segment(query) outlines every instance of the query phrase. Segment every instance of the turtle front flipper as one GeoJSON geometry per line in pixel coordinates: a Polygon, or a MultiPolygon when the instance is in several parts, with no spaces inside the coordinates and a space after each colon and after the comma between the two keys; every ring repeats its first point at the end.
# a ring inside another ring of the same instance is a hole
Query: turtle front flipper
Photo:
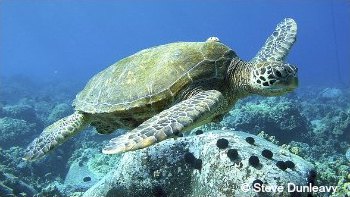
{"type": "Polygon", "coordinates": [[[121,136],[111,139],[102,151],[105,154],[115,154],[144,148],[166,139],[177,135],[178,133],[211,121],[218,113],[224,105],[224,100],[223,96],[219,91],[213,90],[207,90],[199,93],[186,100],[183,101],[177,104],[149,119],[131,131],[121,136]]]}
{"type": "Polygon", "coordinates": [[[289,18],[285,18],[284,20],[279,23],[274,31],[269,37],[266,41],[264,45],[254,58],[250,61],[255,62],[261,62],[284,61],[285,58],[288,54],[291,48],[296,40],[297,30],[297,25],[295,21],[293,19],[289,18]]]}
{"type": "Polygon", "coordinates": [[[25,152],[23,159],[26,160],[32,160],[37,159],[43,156],[51,150],[55,148],[61,144],[72,136],[85,128],[89,125],[89,123],[87,115],[79,112],[75,112],[75,113],[59,120],[44,129],[40,136],[34,139],[32,143],[28,146],[25,152]]]}

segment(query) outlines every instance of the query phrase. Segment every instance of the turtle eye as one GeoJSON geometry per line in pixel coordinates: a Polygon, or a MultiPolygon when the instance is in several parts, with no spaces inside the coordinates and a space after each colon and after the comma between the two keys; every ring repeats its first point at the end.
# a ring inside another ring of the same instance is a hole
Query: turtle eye
{"type": "Polygon", "coordinates": [[[276,69],[275,73],[277,77],[281,78],[282,76],[281,72],[277,70],[276,69]]]}

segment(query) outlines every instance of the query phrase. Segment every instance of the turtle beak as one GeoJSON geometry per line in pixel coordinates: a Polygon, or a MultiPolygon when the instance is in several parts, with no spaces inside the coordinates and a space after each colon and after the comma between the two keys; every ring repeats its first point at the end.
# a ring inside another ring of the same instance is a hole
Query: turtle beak
{"type": "Polygon", "coordinates": [[[297,86],[298,88],[298,79],[297,74],[298,70],[296,66],[290,65],[286,65],[285,71],[286,69],[286,75],[282,81],[281,79],[281,81],[287,90],[290,89],[294,90],[297,86]]]}
{"type": "Polygon", "coordinates": [[[272,88],[273,89],[283,89],[287,92],[289,92],[293,90],[298,87],[298,78],[296,76],[292,76],[287,78],[286,78],[282,80],[280,80],[277,82],[276,82],[272,88]]]}
{"type": "Polygon", "coordinates": [[[293,91],[297,86],[298,88],[298,82],[297,71],[298,71],[297,67],[290,65],[285,65],[284,67],[276,68],[273,72],[277,80],[273,86],[271,87],[272,91],[274,91],[279,92],[277,91],[289,92],[293,91]]]}

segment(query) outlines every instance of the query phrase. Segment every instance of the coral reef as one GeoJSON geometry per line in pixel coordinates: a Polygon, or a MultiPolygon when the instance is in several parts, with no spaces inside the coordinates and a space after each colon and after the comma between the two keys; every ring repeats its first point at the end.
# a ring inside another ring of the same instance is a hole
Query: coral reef
{"type": "Polygon", "coordinates": [[[36,124],[34,123],[30,123],[24,120],[17,119],[6,117],[2,118],[0,118],[0,143],[2,148],[9,148],[13,146],[19,145],[23,146],[26,145],[29,141],[28,137],[29,138],[36,129],[36,124]]]}
{"type": "MultiPolygon", "coordinates": [[[[7,149],[0,149],[0,166],[2,171],[12,176],[18,177],[17,179],[35,188],[37,196],[70,196],[76,188],[68,187],[64,183],[64,178],[67,176],[70,166],[67,166],[68,159],[70,158],[74,150],[78,150],[81,145],[81,142],[87,140],[84,134],[77,137],[78,142],[71,140],[64,144],[59,149],[48,156],[38,161],[32,162],[27,162],[22,160],[24,147],[13,146],[7,149]]],[[[12,190],[16,190],[11,184],[6,186],[12,190]]],[[[19,193],[28,193],[23,190],[19,190],[19,193]]],[[[0,192],[0,197],[6,194],[0,192]]]]}
{"type": "Polygon", "coordinates": [[[341,178],[338,183],[337,185],[338,189],[338,191],[332,194],[331,197],[343,197],[350,196],[350,177],[346,177],[348,178],[341,178]]]}
{"type": "Polygon", "coordinates": [[[101,153],[100,146],[95,142],[88,142],[83,146],[79,149],[75,150],[69,161],[69,165],[73,165],[74,163],[78,163],[79,166],[85,166],[89,169],[88,170],[95,174],[97,177],[101,177],[105,175],[111,170],[112,170],[114,165],[119,162],[120,158],[120,155],[106,155],[101,153]]]}
{"type": "Polygon", "coordinates": [[[33,187],[26,183],[25,183],[18,178],[10,174],[6,173],[4,173],[0,171],[0,194],[7,196],[22,196],[24,197],[29,195],[30,196],[34,196],[37,192],[33,187]]]}
{"type": "Polygon", "coordinates": [[[12,118],[21,119],[29,122],[33,122],[34,123],[38,121],[36,115],[36,113],[33,107],[29,105],[11,105],[3,107],[4,115],[5,116],[12,118]]]}
{"type": "MultiPolygon", "coordinates": [[[[176,140],[167,140],[145,149],[123,154],[122,158],[114,170],[104,177],[101,181],[84,193],[84,196],[150,196],[154,195],[181,196],[251,196],[257,194],[250,189],[247,193],[239,189],[240,185],[245,183],[251,186],[253,182],[259,179],[265,184],[270,185],[286,185],[289,181],[299,185],[307,185],[306,181],[308,174],[313,168],[313,166],[299,157],[290,153],[284,155],[279,153],[281,148],[261,138],[243,132],[233,131],[212,131],[196,136],[183,137],[176,140]],[[293,161],[295,167],[282,170],[276,165],[277,161],[283,163],[286,161],[293,161]],[[261,155],[264,149],[269,149],[273,153],[273,159],[266,158],[261,155]],[[246,137],[251,137],[255,141],[253,145],[246,141],[246,137]],[[228,147],[221,146],[225,139],[228,143],[228,147]],[[231,160],[232,156],[236,150],[238,155],[231,160]],[[192,163],[200,162],[198,167],[192,163]],[[215,145],[220,144],[221,149],[215,145]]],[[[285,193],[282,195],[289,195],[285,193]]]]}
{"type": "Polygon", "coordinates": [[[56,121],[60,119],[73,113],[73,107],[65,103],[61,103],[56,105],[55,106],[51,111],[51,112],[47,118],[48,124],[51,124],[56,121]]]}
{"type": "Polygon", "coordinates": [[[350,136],[350,111],[345,112],[343,111],[338,110],[334,111],[328,112],[326,116],[320,119],[316,119],[311,121],[313,132],[319,134],[339,135],[341,136],[345,134],[350,136]]]}
{"type": "Polygon", "coordinates": [[[321,99],[329,100],[330,99],[337,99],[342,97],[343,95],[343,94],[342,90],[341,90],[337,88],[325,88],[325,89],[321,91],[319,95],[321,99]]]}
{"type": "Polygon", "coordinates": [[[300,109],[301,107],[299,103],[294,100],[283,98],[269,98],[259,101],[249,101],[231,110],[229,116],[227,116],[221,124],[226,127],[241,130],[249,131],[257,135],[260,131],[264,131],[270,135],[275,136],[278,141],[284,143],[300,139],[300,135],[308,132],[310,126],[306,117],[302,114],[300,109]]]}

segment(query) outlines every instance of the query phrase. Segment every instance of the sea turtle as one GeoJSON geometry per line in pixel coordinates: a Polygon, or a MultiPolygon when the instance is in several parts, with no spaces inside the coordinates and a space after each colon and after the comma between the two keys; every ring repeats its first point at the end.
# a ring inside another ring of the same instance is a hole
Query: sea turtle
{"type": "Polygon", "coordinates": [[[246,62],[240,59],[234,51],[220,42],[218,38],[212,36],[204,42],[177,42],[146,49],[119,61],[94,76],[77,96],[73,103],[75,110],[73,114],[59,120],[46,128],[28,147],[23,158],[29,160],[37,159],[56,147],[75,134],[83,130],[89,125],[94,126],[99,133],[108,134],[119,128],[126,128],[131,130],[123,135],[111,139],[102,151],[106,154],[112,154],[121,153],[146,147],[171,137],[176,137],[179,133],[209,122],[220,120],[233,106],[238,99],[254,94],[269,96],[275,96],[284,94],[293,90],[297,87],[297,67],[283,62],[295,40],[298,27],[292,18],[286,18],[278,24],[275,30],[255,57],[250,61],[246,62]]]}

